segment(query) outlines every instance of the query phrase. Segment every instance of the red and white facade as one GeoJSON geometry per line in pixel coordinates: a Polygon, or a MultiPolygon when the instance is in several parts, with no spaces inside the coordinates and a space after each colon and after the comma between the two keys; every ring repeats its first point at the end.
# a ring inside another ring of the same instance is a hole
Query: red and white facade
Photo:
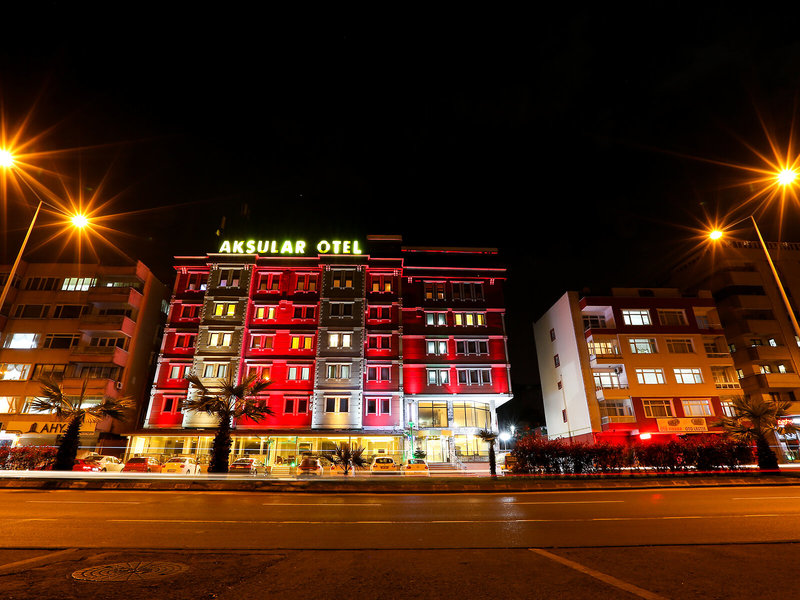
{"type": "Polygon", "coordinates": [[[217,253],[199,257],[176,257],[177,276],[151,397],[142,426],[130,439],[129,454],[207,454],[215,424],[205,415],[182,411],[181,403],[191,391],[184,376],[192,371],[213,386],[215,380],[231,374],[239,380],[252,372],[271,382],[260,399],[275,413],[258,423],[246,420],[234,423],[234,456],[255,453],[271,464],[290,462],[304,452],[320,452],[344,441],[366,447],[366,455],[385,453],[400,458],[414,448],[423,448],[432,462],[477,455],[485,449],[474,435],[481,429],[497,429],[495,408],[511,398],[502,291],[506,270],[495,265],[496,251],[482,249],[407,248],[397,236],[372,236],[365,244],[325,242],[307,247],[301,242],[228,243],[217,253]]]}
{"type": "Polygon", "coordinates": [[[722,431],[712,423],[723,414],[732,414],[731,398],[742,393],[714,301],[709,292],[702,292],[694,297],[684,297],[675,289],[656,289],[614,289],[611,296],[580,296],[575,292],[567,292],[535,323],[534,328],[548,434],[552,438],[567,437],[582,441],[605,441],[624,442],[636,438],[667,437],[692,433],[710,433],[722,431]]]}

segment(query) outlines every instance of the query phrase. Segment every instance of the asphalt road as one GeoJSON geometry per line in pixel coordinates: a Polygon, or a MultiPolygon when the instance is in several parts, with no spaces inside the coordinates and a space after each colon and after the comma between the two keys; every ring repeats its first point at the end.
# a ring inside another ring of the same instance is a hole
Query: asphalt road
{"type": "Polygon", "coordinates": [[[528,548],[625,546],[800,541],[800,486],[779,487],[748,487],[654,490],[620,490],[485,494],[281,494],[226,492],[18,491],[0,491],[0,547],[80,548],[217,549],[357,549],[528,548]]]}

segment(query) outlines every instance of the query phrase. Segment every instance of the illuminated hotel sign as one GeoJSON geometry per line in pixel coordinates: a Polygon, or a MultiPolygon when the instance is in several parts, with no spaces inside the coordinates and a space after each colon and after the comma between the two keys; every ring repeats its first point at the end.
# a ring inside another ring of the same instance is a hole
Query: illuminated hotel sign
{"type": "MultiPolygon", "coordinates": [[[[225,240],[220,246],[219,253],[245,254],[280,254],[301,255],[306,253],[306,241],[293,240],[280,241],[274,240],[239,240],[231,241],[225,240]]],[[[316,245],[316,251],[320,254],[362,254],[358,240],[321,240],[316,245]]]]}

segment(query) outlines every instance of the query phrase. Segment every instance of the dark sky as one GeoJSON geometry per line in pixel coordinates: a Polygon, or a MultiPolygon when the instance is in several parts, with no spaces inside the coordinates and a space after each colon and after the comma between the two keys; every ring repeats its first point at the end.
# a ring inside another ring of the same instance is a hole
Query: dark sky
{"type": "MultiPolygon", "coordinates": [[[[173,254],[203,253],[215,247],[214,231],[224,215],[231,227],[258,236],[363,238],[367,233],[401,233],[409,243],[499,246],[511,269],[508,304],[514,380],[536,381],[531,324],[566,289],[619,285],[646,285],[690,244],[691,231],[705,212],[731,211],[745,192],[730,186],[744,179],[743,173],[685,157],[692,156],[743,163],[758,162],[743,141],[765,152],[769,148],[758,117],[784,146],[792,130],[800,78],[800,40],[797,16],[754,4],[669,2],[622,6],[607,3],[509,12],[431,14],[313,13],[289,16],[215,7],[214,12],[138,4],[117,15],[101,4],[80,15],[67,3],[40,3],[34,12],[6,16],[0,43],[0,89],[7,123],[13,128],[37,101],[29,132],[55,128],[36,145],[40,150],[85,147],[53,162],[56,168],[93,189],[105,175],[104,197],[117,196],[108,211],[145,210],[142,214],[113,221],[119,245],[168,277],[173,254]]],[[[28,215],[17,198],[9,198],[7,261],[28,215]]],[[[796,214],[791,214],[782,236],[797,239],[796,214]]],[[[764,216],[765,232],[775,238],[771,215],[764,216]]]]}

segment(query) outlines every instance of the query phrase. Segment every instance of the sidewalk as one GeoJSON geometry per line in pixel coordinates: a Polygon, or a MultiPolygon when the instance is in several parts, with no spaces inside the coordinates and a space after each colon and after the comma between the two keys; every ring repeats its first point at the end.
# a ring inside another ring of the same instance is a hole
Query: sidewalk
{"type": "Polygon", "coordinates": [[[103,476],[63,477],[53,474],[46,476],[28,473],[18,476],[0,475],[0,490],[24,489],[29,490],[47,490],[70,489],[135,491],[212,491],[281,493],[286,492],[321,493],[448,493],[471,492],[476,493],[671,488],[734,486],[777,486],[800,485],[800,472],[790,471],[763,475],[758,472],[678,476],[660,475],[563,477],[541,476],[471,477],[433,477],[427,478],[375,477],[305,479],[227,479],[223,476],[143,477],[118,476],[107,474],[103,476]]]}

